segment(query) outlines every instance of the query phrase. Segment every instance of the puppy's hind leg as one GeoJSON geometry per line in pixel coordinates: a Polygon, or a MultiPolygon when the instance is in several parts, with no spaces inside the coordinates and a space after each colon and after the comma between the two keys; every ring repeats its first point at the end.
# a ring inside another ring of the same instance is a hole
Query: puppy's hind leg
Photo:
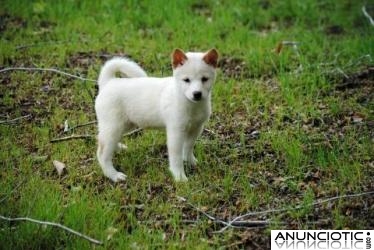
{"type": "Polygon", "coordinates": [[[122,129],[117,128],[117,129],[111,131],[107,133],[100,132],[98,138],[98,147],[97,154],[98,160],[105,176],[109,178],[114,182],[122,181],[126,179],[126,175],[121,172],[119,172],[114,168],[112,160],[113,155],[115,151],[118,147],[118,143],[120,139],[122,133],[122,129]]]}

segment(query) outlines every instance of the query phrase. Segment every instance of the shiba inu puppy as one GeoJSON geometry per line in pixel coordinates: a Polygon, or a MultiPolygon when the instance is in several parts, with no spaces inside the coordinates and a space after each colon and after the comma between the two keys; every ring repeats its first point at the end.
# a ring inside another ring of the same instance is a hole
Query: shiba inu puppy
{"type": "Polygon", "coordinates": [[[177,48],[172,54],[172,60],[173,76],[162,78],[148,77],[144,70],[136,63],[125,58],[114,58],[105,63],[101,70],[98,80],[99,92],[95,102],[95,107],[98,123],[98,144],[97,157],[105,176],[115,182],[125,180],[127,175],[116,170],[112,162],[113,154],[118,147],[123,134],[135,128],[165,128],[167,133],[167,142],[169,162],[169,168],[176,181],[187,181],[183,162],[195,166],[197,161],[193,153],[193,148],[197,138],[203,130],[203,126],[211,114],[211,90],[215,80],[218,55],[216,50],[212,49],[205,53],[190,52],[186,53],[177,48]],[[115,76],[119,71],[129,78],[119,78],[115,76]]]}

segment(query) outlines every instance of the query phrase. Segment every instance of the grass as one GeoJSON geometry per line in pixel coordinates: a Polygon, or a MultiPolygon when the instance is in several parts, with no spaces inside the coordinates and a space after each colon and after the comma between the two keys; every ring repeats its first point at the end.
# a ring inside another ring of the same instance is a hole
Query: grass
{"type": "MultiPolygon", "coordinates": [[[[95,120],[93,105],[96,88],[94,84],[51,73],[15,71],[0,74],[0,144],[1,183],[0,198],[0,215],[12,217],[28,217],[60,223],[104,242],[104,249],[183,248],[187,249],[269,247],[269,229],[229,229],[220,234],[213,234],[221,227],[178,198],[183,197],[203,211],[227,221],[236,216],[248,212],[305,205],[302,209],[250,218],[255,220],[268,219],[286,224],[274,224],[269,228],[316,229],[368,229],[374,226],[373,197],[342,199],[317,208],[308,205],[320,199],[340,195],[372,191],[374,171],[373,123],[374,119],[373,80],[374,30],[360,10],[365,1],[201,1],[28,1],[4,1],[0,13],[0,67],[26,67],[55,68],[96,80],[102,63],[113,55],[125,55],[140,63],[150,75],[165,76],[171,74],[170,53],[176,47],[193,51],[205,51],[214,46],[221,52],[217,81],[213,91],[213,114],[195,148],[200,165],[193,169],[188,169],[189,183],[174,183],[167,169],[165,133],[157,131],[147,131],[128,136],[123,140],[130,148],[124,153],[116,155],[114,162],[129,176],[125,183],[115,184],[103,177],[95,157],[96,141],[92,139],[50,143],[51,139],[74,134],[96,134],[96,125],[77,128],[71,133],[62,133],[65,120],[72,126],[95,120]],[[53,159],[66,163],[67,170],[60,178],[52,165],[53,159]],[[276,52],[278,45],[285,40],[298,42],[297,51],[286,45],[276,52]],[[22,116],[26,117],[13,123],[5,122],[22,116]]],[[[91,243],[59,229],[24,222],[14,223],[0,221],[0,241],[4,249],[39,249],[43,248],[92,249],[91,243]]],[[[373,16],[373,6],[368,4],[367,9],[373,16]]]]}

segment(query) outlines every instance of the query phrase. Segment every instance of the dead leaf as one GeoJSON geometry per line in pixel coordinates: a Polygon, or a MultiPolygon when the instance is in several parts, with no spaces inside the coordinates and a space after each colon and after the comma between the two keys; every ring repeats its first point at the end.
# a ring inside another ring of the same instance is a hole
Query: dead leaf
{"type": "Polygon", "coordinates": [[[207,206],[203,206],[199,209],[204,212],[205,212],[209,210],[209,207],[207,206]]]}
{"type": "Polygon", "coordinates": [[[55,160],[54,159],[53,164],[56,169],[59,176],[61,176],[63,173],[64,169],[66,169],[66,165],[63,163],[59,161],[55,160]]]}
{"type": "Polygon", "coordinates": [[[363,119],[364,119],[362,115],[355,113],[354,115],[353,113],[352,119],[353,123],[362,123],[363,119]]]}
{"type": "Polygon", "coordinates": [[[283,47],[283,43],[281,42],[280,41],[277,45],[276,49],[275,47],[275,51],[277,54],[281,54],[279,53],[281,52],[283,47]]]}

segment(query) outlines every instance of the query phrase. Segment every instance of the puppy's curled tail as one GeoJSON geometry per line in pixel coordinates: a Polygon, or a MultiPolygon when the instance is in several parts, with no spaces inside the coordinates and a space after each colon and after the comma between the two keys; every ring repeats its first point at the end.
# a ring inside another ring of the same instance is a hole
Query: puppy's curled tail
{"type": "Polygon", "coordinates": [[[98,79],[98,84],[100,89],[102,89],[107,82],[111,79],[117,77],[114,75],[118,72],[124,73],[127,77],[131,78],[140,77],[147,77],[147,75],[145,71],[136,63],[126,58],[124,58],[116,57],[106,62],[102,68],[98,79]]]}

